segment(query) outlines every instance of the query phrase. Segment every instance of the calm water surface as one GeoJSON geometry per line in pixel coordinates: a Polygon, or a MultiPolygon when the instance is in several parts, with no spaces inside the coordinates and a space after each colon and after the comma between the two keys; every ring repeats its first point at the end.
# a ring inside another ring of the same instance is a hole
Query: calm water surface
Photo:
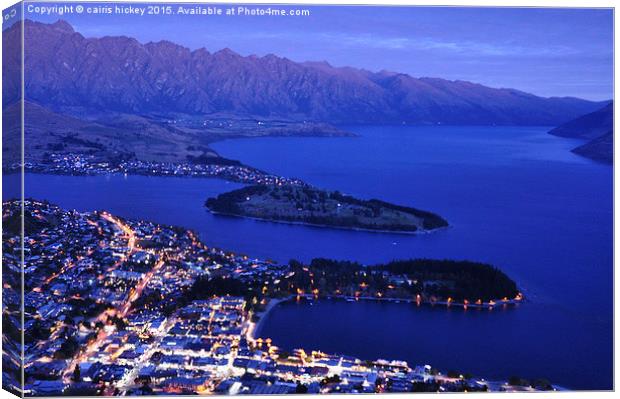
{"type": "MultiPolygon", "coordinates": [[[[315,185],[365,198],[377,198],[436,212],[452,223],[449,230],[418,236],[347,231],[278,224],[211,215],[202,207],[206,198],[241,186],[215,179],[114,176],[82,177],[27,175],[25,195],[82,210],[106,209],[122,216],[185,226],[198,231],[206,243],[257,257],[286,261],[292,258],[307,260],[319,256],[373,263],[399,258],[424,257],[467,259],[491,262],[506,271],[523,289],[530,301],[517,309],[485,311],[444,310],[400,304],[325,302],[281,305],[272,312],[262,332],[286,348],[314,348],[368,358],[397,358],[499,379],[512,375],[549,378],[552,382],[578,389],[608,389],[612,387],[612,234],[612,168],[578,157],[568,151],[580,142],[548,136],[542,127],[349,127],[361,137],[351,138],[266,138],[223,141],[213,146],[223,155],[278,174],[299,177],[315,185]]],[[[18,176],[6,176],[4,198],[15,195],[5,188],[18,176]]]]}

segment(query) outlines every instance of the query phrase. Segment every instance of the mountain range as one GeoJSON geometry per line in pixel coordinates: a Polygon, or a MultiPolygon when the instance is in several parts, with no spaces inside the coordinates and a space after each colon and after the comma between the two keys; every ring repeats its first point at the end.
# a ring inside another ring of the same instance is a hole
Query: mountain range
{"type": "MultiPolygon", "coordinates": [[[[48,24],[25,20],[25,100],[57,112],[90,119],[106,114],[128,114],[162,118],[183,118],[189,116],[247,117],[268,120],[323,122],[333,124],[380,124],[541,125],[557,125],[602,107],[605,103],[567,97],[544,98],[513,89],[497,89],[470,82],[430,78],[417,78],[401,73],[383,71],[373,72],[347,67],[334,67],[325,62],[296,62],[275,55],[257,56],[242,56],[229,49],[211,52],[203,48],[194,50],[166,41],[143,43],[125,36],[86,38],[65,21],[48,24]]],[[[4,106],[19,99],[19,55],[6,50],[2,77],[12,84],[4,85],[4,106]]],[[[6,44],[19,41],[19,25],[15,24],[2,33],[5,48],[17,47],[6,44]]]]}

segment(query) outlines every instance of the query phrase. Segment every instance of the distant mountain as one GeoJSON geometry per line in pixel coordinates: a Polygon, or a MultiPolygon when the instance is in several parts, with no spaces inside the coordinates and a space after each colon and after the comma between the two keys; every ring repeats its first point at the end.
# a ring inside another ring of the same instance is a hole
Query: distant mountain
{"type": "Polygon", "coordinates": [[[575,138],[592,139],[597,138],[606,133],[613,130],[613,102],[611,102],[602,108],[590,113],[581,116],[557,127],[548,132],[553,135],[564,137],[575,138]]]}
{"type": "Polygon", "coordinates": [[[590,141],[572,150],[575,153],[602,162],[609,163],[613,163],[613,132],[614,128],[613,123],[613,102],[610,103],[598,110],[579,117],[553,129],[548,133],[563,137],[574,138],[589,139],[590,141]]]}
{"type": "MultiPolygon", "coordinates": [[[[64,21],[48,24],[25,21],[25,77],[26,99],[56,111],[84,118],[94,113],[110,112],[145,115],[220,115],[316,121],[332,123],[437,124],[557,125],[601,107],[604,104],[573,98],[544,98],[512,89],[496,89],[469,82],[429,78],[414,78],[406,74],[387,72],[374,73],[353,68],[335,68],[324,62],[297,63],[274,55],[243,57],[228,49],[212,53],[203,48],[194,51],[167,41],[143,44],[129,37],[85,38],[64,21]]],[[[5,81],[19,82],[19,65],[5,65],[3,72],[5,81]]],[[[18,98],[17,86],[7,86],[4,95],[4,105],[18,98]]],[[[3,41],[19,40],[19,30],[16,24],[3,34],[3,41]]],[[[19,63],[19,57],[7,54],[6,63],[19,63]]]]}

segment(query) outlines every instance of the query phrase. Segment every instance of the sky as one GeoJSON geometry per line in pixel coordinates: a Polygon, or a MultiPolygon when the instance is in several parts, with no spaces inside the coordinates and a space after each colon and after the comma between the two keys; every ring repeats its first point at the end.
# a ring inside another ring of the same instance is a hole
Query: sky
{"type": "MultiPolygon", "coordinates": [[[[406,73],[416,77],[438,77],[453,80],[466,80],[494,87],[510,87],[543,96],[571,96],[594,100],[604,100],[613,98],[613,11],[609,9],[408,7],[358,6],[276,6],[287,9],[310,10],[310,16],[274,16],[118,15],[89,15],[82,13],[43,15],[25,11],[26,18],[47,22],[65,19],[86,37],[126,35],[143,42],[167,40],[195,49],[203,47],[212,52],[228,47],[239,54],[264,56],[271,53],[297,61],[326,61],[335,66],[350,66],[375,71],[385,70],[406,73]]],[[[179,4],[172,4],[173,12],[177,14],[179,4]]],[[[55,5],[61,3],[39,3],[35,5],[55,5]]],[[[149,5],[132,3],[133,7],[149,5]]],[[[231,5],[219,5],[224,10],[231,5]]]]}

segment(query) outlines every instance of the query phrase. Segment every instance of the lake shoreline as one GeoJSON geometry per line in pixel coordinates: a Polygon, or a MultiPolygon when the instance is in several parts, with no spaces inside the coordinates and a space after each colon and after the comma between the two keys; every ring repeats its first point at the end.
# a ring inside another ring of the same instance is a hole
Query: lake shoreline
{"type": "Polygon", "coordinates": [[[257,221],[275,223],[289,225],[313,227],[327,229],[335,229],[349,231],[369,232],[373,233],[384,234],[415,235],[422,235],[435,233],[444,230],[449,229],[452,225],[437,228],[430,230],[419,230],[415,231],[370,229],[364,228],[327,225],[317,224],[302,222],[279,220],[262,218],[237,214],[220,212],[212,210],[207,207],[207,210],[211,213],[215,215],[232,217],[236,218],[240,218],[257,221]]]}
{"type": "Polygon", "coordinates": [[[254,316],[258,317],[258,322],[251,322],[251,323],[246,333],[246,337],[252,340],[256,340],[260,338],[259,335],[261,331],[264,326],[265,321],[269,315],[272,310],[280,304],[291,300],[295,297],[293,295],[283,298],[273,298],[269,300],[269,302],[263,311],[259,312],[254,316]]]}
{"type": "Polygon", "coordinates": [[[254,340],[261,338],[260,333],[264,326],[265,321],[273,310],[281,304],[288,302],[298,301],[302,299],[309,302],[322,300],[333,301],[355,302],[364,301],[412,304],[429,307],[440,306],[459,308],[466,310],[470,308],[480,310],[485,309],[492,310],[498,307],[515,307],[525,302],[525,298],[506,300],[499,299],[477,304],[473,303],[466,304],[462,302],[421,300],[419,301],[409,298],[383,298],[367,296],[353,297],[355,296],[324,296],[318,297],[308,294],[302,295],[292,295],[282,298],[271,298],[264,310],[256,314],[258,321],[254,323],[248,331],[247,336],[254,340]]]}

